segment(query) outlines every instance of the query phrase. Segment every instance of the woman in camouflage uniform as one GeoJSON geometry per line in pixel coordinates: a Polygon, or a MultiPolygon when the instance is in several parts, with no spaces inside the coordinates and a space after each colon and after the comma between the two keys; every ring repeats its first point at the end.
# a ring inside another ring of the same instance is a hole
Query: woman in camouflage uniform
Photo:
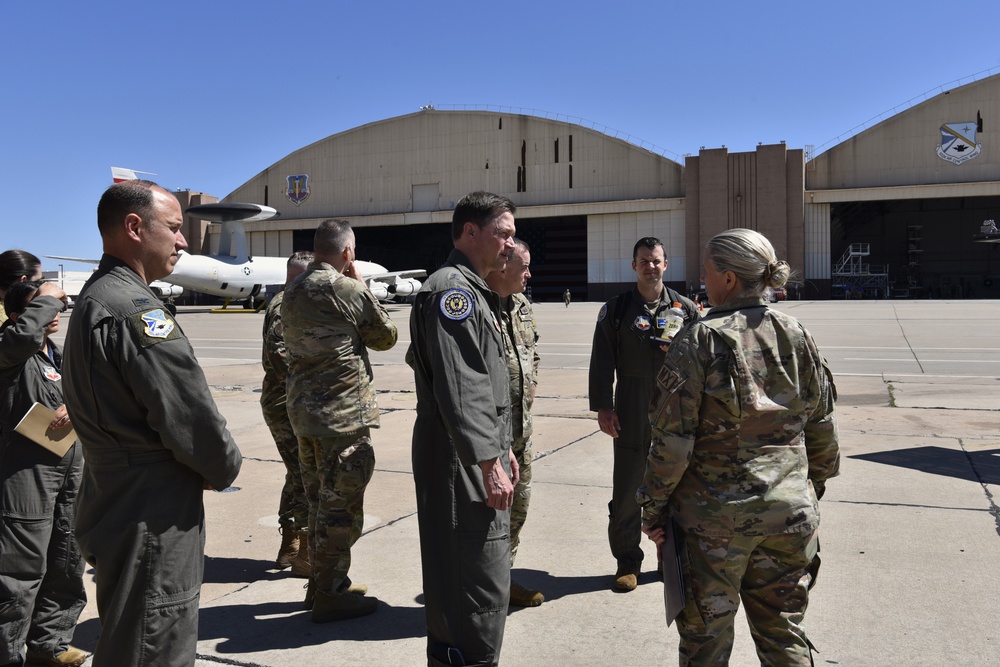
{"type": "Polygon", "coordinates": [[[791,271],[787,263],[776,259],[770,242],[756,231],[732,228],[714,237],[707,245],[703,273],[712,310],[677,334],[665,358],[650,405],[653,438],[642,488],[636,494],[643,511],[643,530],[660,545],[672,529],[684,580],[684,606],[677,617],[682,665],[727,665],[733,642],[735,617],[741,598],[762,665],[811,665],[811,646],[801,625],[818,568],[818,505],[826,480],[840,471],[832,376],[810,335],[793,317],[768,308],[764,291],[784,285],[791,271]]]}

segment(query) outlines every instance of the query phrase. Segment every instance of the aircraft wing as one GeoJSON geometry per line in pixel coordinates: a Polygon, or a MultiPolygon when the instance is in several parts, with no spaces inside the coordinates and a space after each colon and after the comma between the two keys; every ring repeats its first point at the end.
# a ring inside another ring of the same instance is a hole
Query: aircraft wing
{"type": "Polygon", "coordinates": [[[65,261],[69,261],[81,263],[98,265],[101,261],[99,259],[81,258],[62,256],[55,256],[45,255],[46,259],[47,258],[65,261]]]}
{"type": "MultiPolygon", "coordinates": [[[[183,287],[159,280],[156,280],[148,285],[162,299],[169,299],[179,297],[183,292],[183,287]]],[[[99,259],[69,257],[65,256],[52,256],[46,255],[47,258],[65,261],[70,261],[79,263],[99,265],[100,261],[99,259]]]]}

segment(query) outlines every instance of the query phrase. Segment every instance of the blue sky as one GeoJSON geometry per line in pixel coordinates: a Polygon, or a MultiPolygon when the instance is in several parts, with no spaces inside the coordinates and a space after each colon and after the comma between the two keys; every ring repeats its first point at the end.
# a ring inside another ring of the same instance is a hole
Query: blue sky
{"type": "Polygon", "coordinates": [[[1000,2],[979,3],[961,20],[942,20],[942,5],[919,0],[908,2],[669,2],[433,2],[268,2],[260,0],[151,3],[49,1],[0,3],[0,201],[4,202],[1,249],[20,247],[41,255],[99,256],[101,248],[95,220],[96,203],[110,180],[111,165],[149,171],[167,188],[189,188],[222,197],[282,157],[317,140],[369,122],[414,112],[422,105],[490,105],[539,110],[614,129],[677,156],[724,144],[732,151],[752,150],[758,142],[822,146],[886,111],[986,70],[1000,73],[1000,50],[992,33],[1000,18],[1000,2]]]}

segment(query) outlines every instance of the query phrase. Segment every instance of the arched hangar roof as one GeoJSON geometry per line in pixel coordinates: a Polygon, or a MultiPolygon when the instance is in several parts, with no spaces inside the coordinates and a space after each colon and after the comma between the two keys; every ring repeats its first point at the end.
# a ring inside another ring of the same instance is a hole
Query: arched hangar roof
{"type": "Polygon", "coordinates": [[[540,206],[560,204],[679,197],[683,195],[682,166],[668,158],[586,127],[567,122],[527,115],[485,111],[448,111],[430,109],[367,124],[328,137],[296,151],[268,167],[224,198],[228,201],[266,202],[280,211],[284,220],[344,216],[367,216],[450,209],[465,193],[485,189],[511,198],[517,206],[540,206]]]}
{"type": "Polygon", "coordinates": [[[806,171],[806,190],[823,190],[1000,181],[1000,73],[941,93],[884,121],[820,154],[809,162],[806,171]]]}

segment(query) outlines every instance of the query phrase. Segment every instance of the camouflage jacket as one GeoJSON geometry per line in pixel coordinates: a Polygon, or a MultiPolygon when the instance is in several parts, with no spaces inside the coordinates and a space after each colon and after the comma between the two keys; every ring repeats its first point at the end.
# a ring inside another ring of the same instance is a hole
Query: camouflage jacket
{"type": "Polygon", "coordinates": [[[819,522],[816,487],[839,472],[839,453],[835,406],[836,392],[831,373],[809,333],[792,316],[767,308],[762,299],[740,299],[715,308],[677,335],[667,354],[648,410],[653,436],[643,484],[636,497],[643,510],[643,522],[658,526],[670,515],[684,530],[707,535],[766,535],[812,530],[819,522]]]}
{"type": "Polygon", "coordinates": [[[288,370],[287,356],[284,341],[281,314],[281,308],[284,292],[280,291],[274,296],[266,309],[262,332],[263,345],[262,350],[262,364],[264,371],[260,403],[263,408],[275,407],[286,403],[286,382],[288,370]]]}
{"type": "Polygon", "coordinates": [[[507,362],[510,380],[512,431],[514,439],[530,437],[533,431],[531,412],[537,380],[539,357],[537,350],[537,344],[539,337],[532,309],[529,300],[522,294],[516,294],[503,299],[501,305],[501,313],[503,320],[507,362]]]}
{"type": "Polygon", "coordinates": [[[352,433],[364,427],[379,427],[379,416],[371,366],[367,349],[386,350],[394,346],[397,339],[397,329],[386,311],[362,282],[345,276],[329,264],[314,262],[309,264],[307,270],[286,286],[281,307],[281,318],[288,362],[287,393],[287,409],[294,433],[301,437],[329,437],[352,433]]]}

